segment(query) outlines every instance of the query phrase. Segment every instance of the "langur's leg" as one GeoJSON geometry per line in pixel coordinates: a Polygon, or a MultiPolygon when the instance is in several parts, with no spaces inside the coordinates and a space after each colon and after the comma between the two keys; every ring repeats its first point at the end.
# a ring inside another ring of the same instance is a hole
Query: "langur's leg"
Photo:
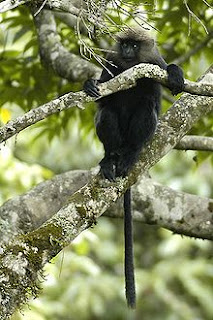
{"type": "Polygon", "coordinates": [[[119,157],[119,151],[121,144],[121,136],[118,123],[118,118],[115,112],[114,112],[109,108],[103,108],[98,111],[95,122],[97,135],[104,146],[105,154],[104,158],[100,162],[101,171],[104,177],[112,182],[115,178],[115,167],[119,157]]]}
{"type": "Polygon", "coordinates": [[[128,172],[137,161],[140,153],[145,144],[151,139],[155,131],[157,123],[157,114],[155,108],[146,108],[148,109],[145,113],[143,107],[141,107],[135,112],[130,121],[126,139],[121,152],[118,164],[116,170],[116,176],[126,176],[128,172]]]}

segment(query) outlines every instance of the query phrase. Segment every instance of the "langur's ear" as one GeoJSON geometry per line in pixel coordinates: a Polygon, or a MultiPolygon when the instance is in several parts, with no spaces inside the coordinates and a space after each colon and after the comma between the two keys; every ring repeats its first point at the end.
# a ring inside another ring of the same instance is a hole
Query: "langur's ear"
{"type": "Polygon", "coordinates": [[[143,47],[148,50],[152,50],[155,45],[155,40],[152,38],[148,38],[144,41],[141,41],[142,45],[142,47],[143,47]]]}

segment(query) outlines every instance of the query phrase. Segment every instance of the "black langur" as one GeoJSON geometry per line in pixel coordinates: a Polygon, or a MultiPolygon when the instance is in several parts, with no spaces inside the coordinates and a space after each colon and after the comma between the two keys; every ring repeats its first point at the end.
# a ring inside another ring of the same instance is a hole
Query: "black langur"
{"type": "MultiPolygon", "coordinates": [[[[144,146],[152,137],[155,131],[161,106],[161,84],[151,79],[143,78],[138,80],[135,87],[103,97],[98,100],[98,109],[95,121],[97,134],[100,140],[104,144],[105,155],[100,163],[101,173],[108,180],[113,181],[117,177],[125,177],[138,159],[141,150],[144,146]]],[[[126,70],[140,63],[148,63],[160,66],[163,69],[167,70],[168,76],[168,86],[174,96],[184,90],[184,83],[183,72],[177,65],[173,64],[168,65],[161,56],[156,46],[154,39],[142,30],[132,29],[118,35],[116,44],[112,52],[107,55],[107,62],[99,80],[90,79],[85,82],[84,87],[84,91],[89,95],[93,97],[100,97],[98,84],[107,81],[126,70]]],[[[128,307],[135,308],[135,289],[133,255],[132,223],[131,210],[131,196],[129,188],[124,195],[124,225],[125,247],[125,270],[126,296],[128,307]]]]}

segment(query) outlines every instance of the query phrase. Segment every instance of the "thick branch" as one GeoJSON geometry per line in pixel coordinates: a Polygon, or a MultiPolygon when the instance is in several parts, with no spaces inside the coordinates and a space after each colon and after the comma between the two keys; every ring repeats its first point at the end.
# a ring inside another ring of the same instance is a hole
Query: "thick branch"
{"type": "MultiPolygon", "coordinates": [[[[133,196],[134,220],[140,221],[165,227],[177,233],[188,235],[192,234],[198,238],[203,237],[203,228],[205,229],[205,238],[213,240],[213,224],[209,223],[212,215],[211,208],[213,205],[213,200],[172,190],[155,182],[148,178],[143,177],[132,189],[133,196]],[[200,224],[204,225],[200,230],[200,224]]],[[[41,226],[47,220],[53,216],[60,208],[64,206],[74,192],[87,183],[88,183],[92,176],[91,172],[77,170],[79,171],[72,171],[55,176],[53,179],[43,182],[25,194],[14,198],[8,201],[0,207],[0,242],[7,242],[16,235],[29,232],[41,226]]],[[[117,202],[113,206],[106,211],[105,214],[114,217],[123,217],[123,207],[117,202]]]]}
{"type": "Polygon", "coordinates": [[[183,137],[175,147],[175,149],[184,150],[191,150],[208,151],[212,151],[213,153],[213,139],[212,137],[198,136],[193,135],[189,135],[184,137],[183,137]]]}
{"type": "MultiPolygon", "coordinates": [[[[39,107],[28,112],[14,120],[8,122],[5,126],[0,129],[0,143],[1,143],[28,127],[44,119],[53,114],[75,106],[83,107],[83,103],[95,100],[94,98],[88,97],[83,91],[75,93],[71,92],[39,107]]],[[[158,66],[149,64],[139,64],[107,82],[100,85],[100,91],[103,96],[109,95],[115,92],[133,87],[136,83],[137,79],[145,77],[154,79],[164,85],[167,85],[167,73],[158,66]]],[[[208,96],[213,96],[213,76],[211,72],[209,72],[204,81],[197,83],[185,80],[186,86],[184,91],[190,93],[208,96]]],[[[213,98],[203,97],[201,98],[212,103],[213,98]]],[[[195,96],[194,99],[198,99],[200,98],[195,96]]]]}
{"type": "MultiPolygon", "coordinates": [[[[97,77],[100,73],[100,68],[96,66],[88,61],[70,52],[62,45],[60,37],[57,31],[57,28],[53,14],[49,11],[43,9],[39,14],[34,17],[35,24],[37,29],[40,51],[41,58],[46,67],[48,64],[58,75],[71,81],[78,82],[84,81],[91,77],[97,77]]],[[[33,12],[36,12],[36,9],[33,9],[33,12]]]]}

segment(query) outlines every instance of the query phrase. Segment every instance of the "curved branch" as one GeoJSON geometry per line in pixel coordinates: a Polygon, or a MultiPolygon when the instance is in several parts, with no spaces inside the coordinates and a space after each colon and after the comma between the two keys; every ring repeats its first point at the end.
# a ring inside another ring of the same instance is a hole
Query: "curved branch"
{"type": "Polygon", "coordinates": [[[175,149],[182,150],[193,150],[206,151],[210,152],[211,150],[213,153],[213,138],[211,137],[199,136],[193,135],[190,135],[183,137],[175,147],[175,149]]]}
{"type": "MultiPolygon", "coordinates": [[[[10,121],[0,129],[0,143],[1,143],[28,127],[46,118],[51,115],[72,107],[77,106],[83,109],[83,103],[93,101],[96,99],[87,96],[83,91],[75,93],[71,92],[60,97],[35,109],[33,109],[14,120],[10,121]]],[[[127,89],[134,86],[136,83],[137,79],[145,77],[153,79],[164,85],[167,85],[167,73],[158,66],[150,64],[139,64],[108,81],[99,86],[101,95],[106,96],[118,91],[127,89]]],[[[185,92],[202,95],[204,95],[199,97],[196,96],[192,99],[203,99],[211,103],[213,100],[213,84],[212,86],[213,78],[212,67],[203,80],[197,83],[185,80],[185,92]]]]}
{"type": "MultiPolygon", "coordinates": [[[[100,73],[100,68],[96,66],[88,61],[70,52],[62,45],[60,37],[57,31],[57,27],[55,21],[54,16],[51,12],[46,10],[42,10],[38,15],[34,16],[34,19],[37,31],[40,50],[40,54],[44,64],[51,66],[58,75],[71,81],[78,82],[84,81],[91,77],[97,77],[100,73]]],[[[36,12],[36,10],[32,8],[32,12],[36,12]]]]}

